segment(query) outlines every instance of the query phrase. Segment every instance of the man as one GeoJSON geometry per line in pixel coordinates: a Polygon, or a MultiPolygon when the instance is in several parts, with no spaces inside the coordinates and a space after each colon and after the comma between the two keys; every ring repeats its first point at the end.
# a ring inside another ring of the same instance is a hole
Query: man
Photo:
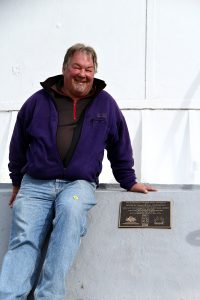
{"type": "Polygon", "coordinates": [[[104,89],[106,85],[103,81],[93,77],[97,69],[97,59],[95,50],[82,44],[77,44],[68,49],[63,62],[63,75],[52,77],[41,83],[43,88],[31,96],[24,104],[18,114],[10,145],[9,165],[10,175],[13,185],[13,191],[9,203],[13,210],[12,226],[8,252],[5,256],[0,279],[0,300],[26,299],[36,279],[42,245],[49,230],[53,226],[45,260],[35,292],[35,299],[58,300],[64,299],[66,274],[71,266],[80,244],[80,239],[86,232],[87,213],[96,203],[94,195],[95,190],[98,185],[98,178],[102,168],[102,161],[105,148],[115,177],[122,187],[129,191],[146,193],[155,189],[137,182],[133,166],[132,150],[127,127],[124,118],[115,101],[104,89]]]}

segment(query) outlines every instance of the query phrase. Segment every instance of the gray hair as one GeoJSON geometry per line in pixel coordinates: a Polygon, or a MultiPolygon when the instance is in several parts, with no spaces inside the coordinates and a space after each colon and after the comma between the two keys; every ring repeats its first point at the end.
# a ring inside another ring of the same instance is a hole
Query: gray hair
{"type": "Polygon", "coordinates": [[[63,65],[63,70],[66,64],[67,65],[68,65],[70,60],[75,53],[76,52],[82,52],[88,54],[86,55],[91,55],[94,65],[94,69],[95,72],[96,74],[98,65],[97,60],[97,56],[95,51],[92,47],[84,45],[85,44],[77,43],[69,48],[66,53],[64,58],[63,65]]]}

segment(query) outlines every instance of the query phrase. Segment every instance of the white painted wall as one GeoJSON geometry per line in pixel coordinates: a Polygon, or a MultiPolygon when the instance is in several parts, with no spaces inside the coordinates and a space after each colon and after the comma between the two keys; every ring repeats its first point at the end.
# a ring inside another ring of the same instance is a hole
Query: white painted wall
{"type": "MultiPolygon", "coordinates": [[[[200,184],[200,145],[197,139],[200,122],[199,114],[200,104],[200,55],[200,45],[198,37],[200,32],[200,2],[196,0],[133,0],[119,1],[93,0],[77,1],[67,0],[37,0],[33,1],[17,0],[0,0],[0,27],[1,45],[0,49],[1,65],[0,80],[1,84],[0,103],[0,139],[1,145],[0,182],[9,182],[9,177],[7,168],[8,146],[17,111],[25,100],[40,87],[39,82],[50,76],[60,73],[64,54],[68,47],[77,42],[84,42],[96,48],[99,60],[99,70],[97,77],[104,79],[107,83],[107,91],[111,93],[122,109],[127,120],[134,152],[136,173],[139,180],[152,183],[183,184],[200,184]]],[[[101,182],[114,182],[108,161],[104,160],[104,170],[100,178],[101,182]]]]}

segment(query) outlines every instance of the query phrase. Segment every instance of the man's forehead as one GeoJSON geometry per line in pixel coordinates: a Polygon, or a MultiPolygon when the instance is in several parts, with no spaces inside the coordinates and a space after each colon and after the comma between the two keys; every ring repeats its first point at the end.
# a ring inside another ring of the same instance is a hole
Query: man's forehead
{"type": "Polygon", "coordinates": [[[70,60],[70,61],[72,64],[80,62],[85,62],[91,65],[91,66],[95,66],[94,65],[93,59],[91,54],[86,52],[80,51],[78,51],[74,53],[70,60]]]}

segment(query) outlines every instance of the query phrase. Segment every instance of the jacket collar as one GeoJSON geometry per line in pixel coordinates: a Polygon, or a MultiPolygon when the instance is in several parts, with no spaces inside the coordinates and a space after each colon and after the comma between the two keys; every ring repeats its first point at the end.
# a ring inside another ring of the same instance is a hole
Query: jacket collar
{"type": "MultiPolygon", "coordinates": [[[[41,85],[47,92],[52,94],[53,90],[55,93],[55,91],[59,93],[59,91],[63,85],[64,79],[63,75],[61,74],[62,75],[58,75],[51,77],[50,77],[43,82],[40,82],[41,85]]],[[[97,78],[94,78],[93,86],[92,89],[96,95],[106,87],[106,83],[102,80],[97,78]]]]}

